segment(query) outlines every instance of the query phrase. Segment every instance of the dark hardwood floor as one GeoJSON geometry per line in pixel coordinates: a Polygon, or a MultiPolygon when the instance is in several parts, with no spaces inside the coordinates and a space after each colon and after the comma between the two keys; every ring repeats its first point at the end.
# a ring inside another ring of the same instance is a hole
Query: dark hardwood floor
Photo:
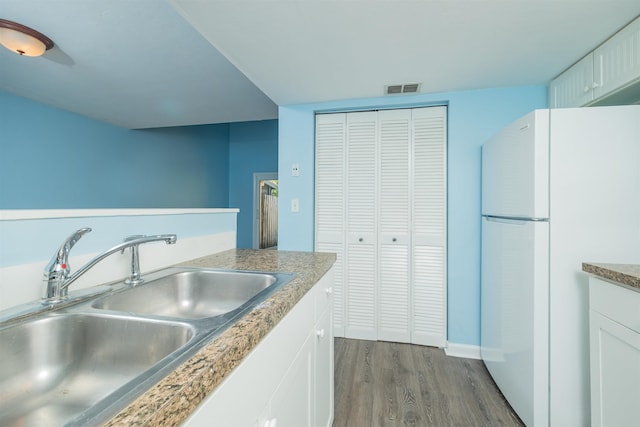
{"type": "Polygon", "coordinates": [[[482,361],[445,356],[443,349],[416,345],[335,338],[335,408],[334,427],[425,426],[524,426],[510,407],[491,378],[482,361]]]}

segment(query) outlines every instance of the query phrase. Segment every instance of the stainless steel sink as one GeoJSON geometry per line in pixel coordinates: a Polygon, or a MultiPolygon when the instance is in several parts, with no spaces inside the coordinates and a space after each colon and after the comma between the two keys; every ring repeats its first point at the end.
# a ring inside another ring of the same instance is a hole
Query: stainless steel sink
{"type": "Polygon", "coordinates": [[[132,287],[122,282],[101,286],[99,295],[77,291],[59,306],[48,306],[33,302],[17,309],[14,316],[0,316],[0,426],[77,426],[100,425],[115,415],[135,399],[292,279],[294,274],[186,268],[169,268],[143,276],[144,284],[132,287]]]}
{"type": "Polygon", "coordinates": [[[58,426],[63,425],[87,409],[95,405],[184,345],[194,336],[194,328],[181,323],[99,315],[69,313],[65,314],[50,314],[0,329],[0,425],[41,426],[47,425],[58,426]]]}
{"type": "Polygon", "coordinates": [[[94,302],[93,307],[101,309],[192,319],[196,319],[219,316],[237,309],[263,291],[278,282],[280,274],[196,269],[198,270],[178,270],[163,277],[146,279],[144,284],[101,298],[94,302]]]}

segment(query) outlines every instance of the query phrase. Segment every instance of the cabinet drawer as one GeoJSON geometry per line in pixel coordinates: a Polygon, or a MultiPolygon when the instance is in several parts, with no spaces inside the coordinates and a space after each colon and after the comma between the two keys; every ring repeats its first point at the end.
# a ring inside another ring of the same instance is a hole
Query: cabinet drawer
{"type": "Polygon", "coordinates": [[[589,279],[590,287],[590,308],[640,334],[640,292],[625,288],[617,284],[593,277],[589,279]]]}

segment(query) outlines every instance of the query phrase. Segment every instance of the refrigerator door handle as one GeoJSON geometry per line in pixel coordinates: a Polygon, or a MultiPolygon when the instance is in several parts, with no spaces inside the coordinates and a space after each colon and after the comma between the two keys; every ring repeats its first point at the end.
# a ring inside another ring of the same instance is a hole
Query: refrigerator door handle
{"type": "Polygon", "coordinates": [[[496,222],[507,223],[519,225],[523,225],[529,222],[548,222],[548,218],[531,218],[515,217],[497,216],[485,215],[484,217],[487,221],[496,222]]]}

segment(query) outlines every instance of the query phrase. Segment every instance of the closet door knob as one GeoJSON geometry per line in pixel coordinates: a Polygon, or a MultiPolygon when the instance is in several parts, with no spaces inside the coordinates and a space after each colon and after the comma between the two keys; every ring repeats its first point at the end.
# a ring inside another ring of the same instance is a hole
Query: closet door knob
{"type": "Polygon", "coordinates": [[[392,241],[395,242],[397,241],[397,238],[393,237],[395,238],[392,238],[392,241]]]}
{"type": "Polygon", "coordinates": [[[359,238],[358,240],[359,242],[363,242],[364,239],[363,238],[359,238]]]}

